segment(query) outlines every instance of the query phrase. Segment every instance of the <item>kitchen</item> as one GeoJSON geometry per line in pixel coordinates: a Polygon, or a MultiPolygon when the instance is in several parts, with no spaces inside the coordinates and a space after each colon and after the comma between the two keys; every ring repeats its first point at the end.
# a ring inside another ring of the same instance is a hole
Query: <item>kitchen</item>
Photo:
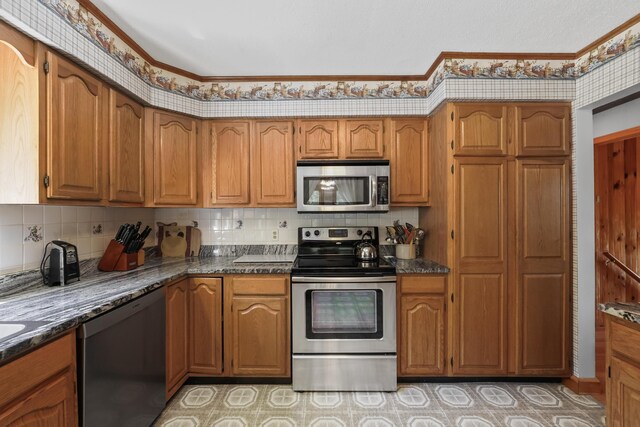
{"type": "MultiPolygon", "coordinates": [[[[640,32],[638,5],[595,2],[583,6],[584,14],[562,7],[555,19],[573,20],[577,30],[569,38],[553,40],[564,26],[552,20],[528,39],[493,38],[485,32],[475,38],[453,33],[412,66],[400,66],[414,57],[400,48],[387,61],[366,54],[356,61],[341,49],[351,46],[302,37],[308,23],[292,20],[290,30],[302,40],[333,49],[333,59],[301,55],[296,63],[225,51],[221,28],[175,28],[173,45],[163,29],[148,23],[148,3],[0,0],[0,425],[634,425],[637,406],[622,406],[638,389],[636,252],[630,238],[635,210],[633,161],[623,162],[624,176],[614,174],[617,159],[635,159],[640,32]],[[220,39],[220,52],[206,56],[210,44],[220,39]],[[609,217],[606,235],[593,231],[609,217]],[[41,267],[52,286],[43,285],[41,267]]],[[[514,18],[527,13],[552,19],[542,3],[529,10],[503,6],[475,12],[513,30],[514,18]]],[[[344,40],[359,40],[342,14],[332,14],[344,40]]],[[[471,16],[471,11],[413,4],[420,11],[471,16]]],[[[408,16],[405,33],[432,31],[408,16]]],[[[171,23],[178,11],[154,10],[155,19],[171,23]]],[[[375,6],[366,15],[376,22],[387,16],[375,6]]],[[[268,39],[282,37],[277,30],[262,33],[268,39]]]]}

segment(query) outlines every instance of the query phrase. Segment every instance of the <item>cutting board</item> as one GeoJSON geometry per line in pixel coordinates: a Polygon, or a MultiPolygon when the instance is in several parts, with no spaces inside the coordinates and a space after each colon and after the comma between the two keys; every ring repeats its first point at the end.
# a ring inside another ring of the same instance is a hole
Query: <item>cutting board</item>
{"type": "Polygon", "coordinates": [[[201,244],[201,230],[196,227],[190,226],[179,226],[175,223],[165,224],[158,221],[158,245],[161,257],[184,257],[199,256],[201,244]]]}

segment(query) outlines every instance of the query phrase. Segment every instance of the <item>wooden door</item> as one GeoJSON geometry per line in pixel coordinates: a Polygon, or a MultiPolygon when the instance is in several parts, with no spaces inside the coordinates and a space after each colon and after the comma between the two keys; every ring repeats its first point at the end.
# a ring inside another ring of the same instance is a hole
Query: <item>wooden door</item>
{"type": "Polygon", "coordinates": [[[242,122],[233,121],[229,122],[212,122],[212,138],[210,148],[210,164],[212,168],[211,185],[211,204],[216,205],[240,205],[249,204],[250,200],[249,186],[250,144],[250,124],[247,120],[242,122]]]}
{"type": "Polygon", "coordinates": [[[507,374],[507,291],[506,286],[507,268],[507,161],[502,158],[458,158],[455,163],[455,229],[450,232],[455,244],[456,261],[452,299],[453,315],[453,374],[491,375],[507,374]]]}
{"type": "Polygon", "coordinates": [[[633,427],[637,426],[640,419],[640,366],[629,363],[614,356],[610,360],[610,378],[608,382],[608,388],[609,398],[607,408],[607,425],[614,427],[633,427]]]}
{"type": "Polygon", "coordinates": [[[275,205],[286,206],[293,206],[295,202],[295,180],[294,176],[295,160],[293,141],[293,122],[289,121],[282,122],[274,121],[257,121],[255,125],[255,139],[252,145],[252,177],[251,181],[254,197],[253,203],[257,206],[271,206],[275,205]]]}
{"type": "Polygon", "coordinates": [[[112,89],[110,90],[109,127],[109,202],[144,203],[144,110],[142,106],[129,98],[112,89]]]}
{"type": "Polygon", "coordinates": [[[222,281],[218,278],[194,278],[189,280],[189,362],[189,372],[199,374],[222,374],[222,281]]]}
{"type": "Polygon", "coordinates": [[[167,401],[180,386],[188,373],[189,363],[188,341],[189,331],[188,300],[188,280],[183,280],[167,287],[166,294],[166,376],[167,401]]]}
{"type": "Polygon", "coordinates": [[[516,155],[521,156],[562,156],[571,154],[571,129],[570,106],[562,105],[529,104],[515,107],[516,155]]]}
{"type": "Polygon", "coordinates": [[[570,374],[570,270],[571,266],[570,245],[570,175],[569,160],[559,159],[532,159],[516,161],[517,179],[516,227],[517,245],[515,265],[517,269],[516,295],[517,329],[516,335],[517,373],[536,375],[566,375],[570,374]]]}
{"type": "Polygon", "coordinates": [[[0,128],[0,183],[0,204],[15,203],[38,203],[39,199],[38,158],[38,69],[26,62],[22,54],[13,46],[4,41],[0,40],[0,87],[0,117],[2,121],[0,128]]]}
{"type": "Polygon", "coordinates": [[[385,157],[384,131],[384,120],[380,119],[362,120],[348,119],[343,121],[343,129],[344,133],[343,140],[343,157],[348,158],[360,159],[365,158],[381,158],[385,157]]]}
{"type": "Polygon", "coordinates": [[[399,340],[399,375],[410,376],[444,374],[444,297],[427,294],[408,294],[400,296],[400,303],[398,320],[400,333],[399,340]]]}
{"type": "Polygon", "coordinates": [[[63,373],[43,383],[31,390],[28,394],[0,412],[0,425],[9,427],[40,426],[77,426],[76,397],[74,379],[74,372],[68,370],[63,373]]]}
{"type": "Polygon", "coordinates": [[[198,173],[196,161],[197,151],[197,125],[195,120],[176,114],[155,112],[153,136],[154,148],[154,203],[160,205],[197,205],[197,195],[196,178],[198,173]]]}
{"type": "Polygon", "coordinates": [[[428,145],[426,119],[391,119],[389,128],[391,153],[390,165],[391,171],[390,185],[391,191],[391,205],[409,205],[414,206],[427,205],[429,201],[428,162],[428,145]]]}
{"type": "Polygon", "coordinates": [[[106,98],[104,86],[99,80],[70,62],[50,53],[46,53],[50,68],[47,78],[48,93],[47,100],[47,126],[49,130],[47,140],[47,173],[49,182],[46,197],[54,199],[88,200],[95,201],[102,199],[102,168],[107,118],[105,104],[106,98]]]}
{"type": "Polygon", "coordinates": [[[339,120],[299,120],[297,124],[299,129],[297,137],[298,155],[299,159],[334,159],[339,157],[339,120]]]}
{"type": "Polygon", "coordinates": [[[507,107],[500,104],[465,104],[455,104],[453,115],[454,127],[454,155],[494,156],[507,154],[511,151],[508,147],[507,126],[507,107]]]}

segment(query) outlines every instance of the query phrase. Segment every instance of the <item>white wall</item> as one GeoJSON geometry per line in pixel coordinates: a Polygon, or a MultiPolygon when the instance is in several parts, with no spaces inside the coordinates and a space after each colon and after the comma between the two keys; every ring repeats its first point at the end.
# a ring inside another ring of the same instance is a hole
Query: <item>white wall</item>
{"type": "Polygon", "coordinates": [[[598,137],[627,129],[640,126],[640,98],[639,98],[593,115],[593,136],[598,137]]]}

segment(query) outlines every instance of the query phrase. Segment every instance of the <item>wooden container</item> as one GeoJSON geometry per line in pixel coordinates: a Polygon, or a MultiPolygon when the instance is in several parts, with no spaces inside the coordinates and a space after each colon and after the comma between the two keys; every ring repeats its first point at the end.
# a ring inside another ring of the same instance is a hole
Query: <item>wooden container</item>
{"type": "Polygon", "coordinates": [[[124,253],[124,246],[114,240],[111,240],[103,255],[98,267],[99,271],[126,271],[134,269],[144,264],[144,250],[141,250],[135,253],[124,253]]]}

